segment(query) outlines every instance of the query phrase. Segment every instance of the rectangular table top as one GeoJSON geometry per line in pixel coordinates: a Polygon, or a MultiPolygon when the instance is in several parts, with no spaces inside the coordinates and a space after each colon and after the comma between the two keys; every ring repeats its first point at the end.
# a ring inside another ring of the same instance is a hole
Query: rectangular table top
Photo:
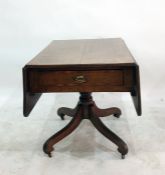
{"type": "Polygon", "coordinates": [[[54,40],[43,50],[28,63],[24,66],[23,71],[23,78],[24,100],[24,116],[28,116],[40,97],[42,93],[49,92],[130,92],[138,115],[141,115],[141,106],[140,83],[139,67],[135,60],[131,54],[124,41],[120,38],[107,38],[105,39],[89,39],[67,40],[54,40]],[[79,82],[77,78],[84,81],[85,83],[78,84],[74,81],[79,82]]]}
{"type": "Polygon", "coordinates": [[[92,65],[111,64],[109,65],[118,64],[131,64],[136,63],[134,59],[123,40],[120,38],[108,38],[104,39],[89,39],[67,40],[56,40],[52,41],[49,45],[30,61],[27,65],[30,66],[44,66],[42,65],[48,66],[59,65],[57,66],[64,65],[92,65]]]}

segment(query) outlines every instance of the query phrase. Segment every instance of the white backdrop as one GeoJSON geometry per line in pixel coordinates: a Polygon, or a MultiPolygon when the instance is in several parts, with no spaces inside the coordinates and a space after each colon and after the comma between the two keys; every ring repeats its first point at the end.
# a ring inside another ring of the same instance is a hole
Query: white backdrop
{"type": "Polygon", "coordinates": [[[110,174],[117,175],[121,174],[134,175],[165,175],[165,168],[164,164],[165,160],[165,116],[165,82],[164,84],[165,73],[165,0],[0,0],[0,139],[0,175],[10,175],[14,174],[21,175],[29,175],[33,174],[40,175],[53,175],[51,174],[66,175],[70,174],[75,175],[83,174],[104,175],[110,174]],[[46,156],[42,151],[42,146],[45,140],[55,132],[64,127],[70,119],[66,117],[66,121],[61,121],[56,114],[57,108],[63,106],[74,107],[77,102],[78,94],[46,94],[42,96],[29,118],[23,118],[22,109],[22,67],[31,59],[53,39],[105,38],[111,37],[122,37],[139,64],[141,72],[142,102],[143,117],[137,117],[130,97],[127,93],[122,94],[118,93],[95,93],[94,98],[99,107],[104,108],[111,106],[117,106],[121,108],[123,114],[119,120],[112,117],[103,119],[106,125],[118,134],[128,145],[129,149],[129,153],[125,160],[121,160],[115,146],[95,130],[90,122],[85,120],[76,132],[71,135],[55,146],[55,150],[51,159],[46,156]]]}
{"type": "Polygon", "coordinates": [[[10,87],[15,86],[21,82],[21,67],[34,56],[53,39],[95,38],[121,37],[124,39],[140,66],[141,72],[142,95],[151,97],[153,93],[157,96],[154,97],[162,98],[155,91],[164,92],[165,87],[164,83],[165,71],[164,67],[165,51],[165,0],[82,0],[14,0],[0,0],[0,70],[1,86],[10,87]],[[10,77],[10,81],[6,81],[7,77],[10,77]]]}

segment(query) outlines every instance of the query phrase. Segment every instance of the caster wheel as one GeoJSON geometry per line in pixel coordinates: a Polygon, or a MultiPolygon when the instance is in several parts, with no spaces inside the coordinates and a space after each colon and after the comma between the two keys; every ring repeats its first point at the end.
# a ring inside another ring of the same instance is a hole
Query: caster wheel
{"type": "Polygon", "coordinates": [[[64,116],[66,115],[63,114],[57,114],[60,116],[61,120],[65,120],[64,116]]]}
{"type": "Polygon", "coordinates": [[[119,118],[120,118],[120,115],[122,114],[114,114],[114,117],[119,118]]]}
{"type": "Polygon", "coordinates": [[[62,120],[65,120],[64,116],[66,115],[62,114],[60,116],[62,120]]]}
{"type": "Polygon", "coordinates": [[[50,157],[52,157],[52,154],[50,153],[48,153],[48,157],[52,158],[50,157]]]}
{"type": "Polygon", "coordinates": [[[121,155],[121,158],[124,159],[125,159],[125,155],[121,155]]]}

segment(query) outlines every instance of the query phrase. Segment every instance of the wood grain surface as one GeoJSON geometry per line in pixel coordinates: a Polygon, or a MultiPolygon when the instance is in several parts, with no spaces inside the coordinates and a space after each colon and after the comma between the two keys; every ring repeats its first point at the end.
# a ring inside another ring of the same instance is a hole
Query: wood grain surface
{"type": "Polygon", "coordinates": [[[98,64],[118,64],[135,63],[135,61],[123,40],[120,38],[110,38],[112,39],[106,38],[108,39],[91,39],[69,40],[55,40],[53,41],[43,50],[26,65],[36,65],[34,66],[41,65],[71,65],[98,64]]]}

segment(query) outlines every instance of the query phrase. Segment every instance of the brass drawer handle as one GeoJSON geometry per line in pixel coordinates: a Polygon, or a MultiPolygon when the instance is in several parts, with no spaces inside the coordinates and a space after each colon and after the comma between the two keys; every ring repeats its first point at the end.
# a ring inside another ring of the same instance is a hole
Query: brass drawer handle
{"type": "Polygon", "coordinates": [[[78,76],[76,76],[74,80],[75,81],[77,82],[75,83],[85,83],[86,81],[85,77],[82,75],[78,76]]]}

